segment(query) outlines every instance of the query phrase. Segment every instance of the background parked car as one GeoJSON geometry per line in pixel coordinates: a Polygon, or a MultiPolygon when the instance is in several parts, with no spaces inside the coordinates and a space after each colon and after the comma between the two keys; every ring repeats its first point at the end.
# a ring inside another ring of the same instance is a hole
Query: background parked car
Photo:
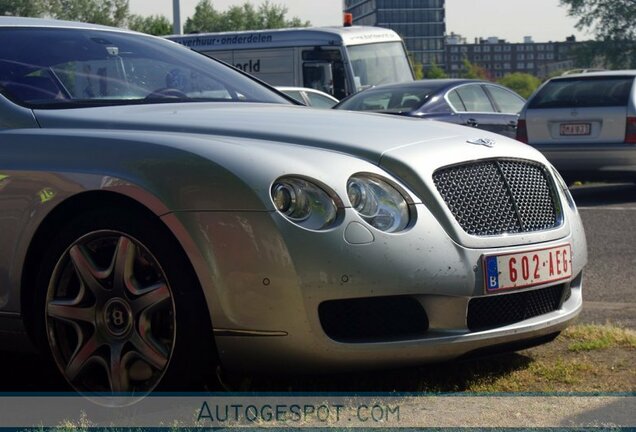
{"type": "Polygon", "coordinates": [[[549,80],[529,99],[520,116],[517,139],[533,146],[541,151],[568,180],[636,180],[636,114],[634,81],[636,77],[636,70],[624,71],[606,71],[567,75],[549,80]]]}
{"type": "Polygon", "coordinates": [[[422,80],[414,82],[384,85],[371,88],[348,97],[333,108],[338,109],[364,111],[370,111],[389,114],[396,114],[444,121],[487,130],[511,137],[515,136],[518,114],[526,102],[523,98],[508,88],[485,81],[461,79],[443,79],[439,80],[422,80]]]}
{"type": "Polygon", "coordinates": [[[323,108],[327,109],[331,108],[339,102],[336,98],[328,94],[318,90],[310,88],[298,87],[275,87],[280,91],[300,102],[308,106],[311,106],[317,108],[323,108]]]}

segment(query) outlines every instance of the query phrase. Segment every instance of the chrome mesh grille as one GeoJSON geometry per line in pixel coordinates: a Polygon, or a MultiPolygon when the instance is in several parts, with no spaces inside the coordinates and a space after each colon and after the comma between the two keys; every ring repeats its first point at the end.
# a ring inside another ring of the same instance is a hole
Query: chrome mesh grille
{"type": "Polygon", "coordinates": [[[556,227],[560,223],[558,206],[546,170],[539,164],[527,161],[515,160],[488,160],[441,168],[434,173],[433,178],[436,187],[460,226],[469,234],[481,236],[538,231],[556,227]]]}

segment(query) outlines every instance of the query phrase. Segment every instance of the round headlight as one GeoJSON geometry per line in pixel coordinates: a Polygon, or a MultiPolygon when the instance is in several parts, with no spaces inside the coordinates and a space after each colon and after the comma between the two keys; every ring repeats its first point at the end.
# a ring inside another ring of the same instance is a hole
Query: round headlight
{"type": "Polygon", "coordinates": [[[327,228],[335,222],[337,215],[337,207],[332,197],[320,187],[309,181],[301,178],[289,177],[277,180],[273,185],[271,191],[272,200],[277,210],[291,221],[306,228],[315,230],[327,228]]]}
{"type": "Polygon", "coordinates": [[[388,183],[376,177],[359,174],[351,177],[347,184],[347,194],[352,207],[368,224],[382,231],[389,232],[395,232],[403,230],[409,224],[409,209],[408,204],[405,199],[399,191],[388,183]]]}

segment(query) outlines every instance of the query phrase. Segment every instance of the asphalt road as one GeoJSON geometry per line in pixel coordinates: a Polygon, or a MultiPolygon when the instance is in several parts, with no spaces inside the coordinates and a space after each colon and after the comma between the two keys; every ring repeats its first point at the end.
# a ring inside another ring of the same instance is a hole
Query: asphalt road
{"type": "Polygon", "coordinates": [[[584,272],[583,290],[584,294],[584,309],[579,321],[602,323],[610,322],[636,329],[636,184],[608,184],[606,185],[586,185],[573,187],[572,193],[584,223],[588,244],[588,264],[584,272]]]}

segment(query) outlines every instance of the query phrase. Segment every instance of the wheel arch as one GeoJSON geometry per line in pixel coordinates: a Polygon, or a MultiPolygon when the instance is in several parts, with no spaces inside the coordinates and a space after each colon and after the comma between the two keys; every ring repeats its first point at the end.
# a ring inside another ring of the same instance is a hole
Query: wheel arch
{"type": "MultiPolygon", "coordinates": [[[[156,213],[142,203],[128,196],[118,192],[99,190],[93,190],[80,193],[67,198],[50,211],[39,225],[28,246],[25,258],[20,281],[20,308],[24,327],[29,337],[39,350],[42,346],[38,337],[37,320],[37,288],[36,283],[39,265],[45,253],[47,244],[53,234],[77,215],[101,209],[115,209],[119,211],[124,211],[153,220],[166,236],[179,248],[178,253],[182,253],[189,265],[189,270],[198,283],[197,290],[205,297],[199,275],[192,264],[190,255],[186,251],[181,241],[184,234],[182,229],[181,235],[174,234],[174,224],[170,226],[156,213]]],[[[210,312],[205,303],[205,311],[209,318],[210,312]]],[[[210,318],[210,335],[212,335],[211,320],[210,318]]]]}

